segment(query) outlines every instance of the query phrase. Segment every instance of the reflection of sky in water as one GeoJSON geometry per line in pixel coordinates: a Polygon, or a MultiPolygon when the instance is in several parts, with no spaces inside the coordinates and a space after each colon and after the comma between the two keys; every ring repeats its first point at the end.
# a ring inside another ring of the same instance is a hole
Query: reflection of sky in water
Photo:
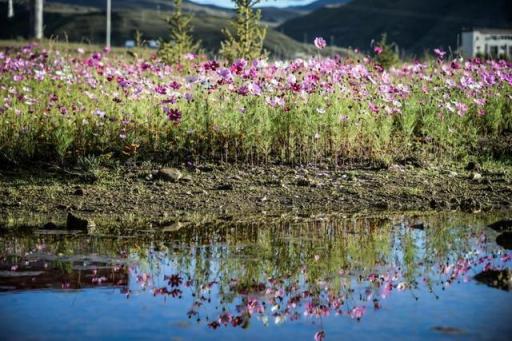
{"type": "MultiPolygon", "coordinates": [[[[211,247],[199,236],[183,235],[173,242],[155,243],[156,252],[146,243],[127,242],[121,246],[131,255],[127,261],[130,266],[128,289],[108,287],[73,290],[37,290],[0,293],[0,325],[3,337],[68,338],[125,338],[238,339],[312,339],[316,331],[325,330],[327,339],[356,338],[403,339],[454,338],[505,338],[512,333],[512,293],[477,284],[472,277],[490,263],[492,267],[510,267],[510,260],[503,262],[501,257],[509,255],[490,241],[496,234],[486,229],[470,228],[451,223],[450,227],[420,231],[388,224],[377,229],[368,224],[362,227],[374,232],[358,234],[349,226],[324,227],[314,226],[315,231],[275,228],[270,230],[237,235],[229,231],[212,236],[218,243],[211,247]],[[233,316],[247,315],[248,299],[259,303],[266,302],[264,315],[254,310],[247,329],[220,326],[213,331],[210,324],[222,315],[222,307],[233,316]],[[312,301],[315,308],[331,305],[328,317],[304,316],[305,309],[312,301]],[[296,310],[299,314],[298,320],[292,320],[292,309],[285,313],[290,297],[297,293],[302,294],[296,310]],[[366,306],[365,314],[360,321],[350,316],[352,308],[366,306]],[[261,291],[248,293],[243,283],[264,283],[261,291]],[[343,299],[342,316],[337,316],[333,304],[336,298],[343,299]],[[451,335],[435,331],[434,327],[452,327],[457,334],[451,335]],[[171,285],[168,276],[178,273],[182,282],[176,286],[171,285]],[[456,278],[448,286],[447,281],[458,265],[467,268],[456,273],[456,278]],[[189,319],[187,315],[194,303],[200,301],[197,313],[189,319]],[[392,283],[391,294],[383,296],[385,283],[392,283]],[[167,294],[175,289],[182,290],[180,298],[167,294]],[[273,303],[280,303],[279,308],[272,312],[273,303]],[[197,242],[198,248],[185,247],[197,242]],[[340,278],[345,279],[346,288],[341,285],[340,278]],[[211,291],[203,289],[210,283],[211,291]],[[276,318],[284,322],[275,325],[276,318]],[[293,290],[292,283],[299,283],[293,290]],[[432,283],[430,291],[427,279],[432,283]],[[268,326],[263,322],[267,316],[268,326]]],[[[74,248],[84,254],[100,249],[107,254],[110,249],[99,242],[75,240],[74,248]]],[[[52,253],[52,241],[45,240],[47,253],[52,253]]],[[[19,241],[16,249],[23,252],[23,241],[19,241]]],[[[6,241],[6,251],[13,245],[6,241]]]]}

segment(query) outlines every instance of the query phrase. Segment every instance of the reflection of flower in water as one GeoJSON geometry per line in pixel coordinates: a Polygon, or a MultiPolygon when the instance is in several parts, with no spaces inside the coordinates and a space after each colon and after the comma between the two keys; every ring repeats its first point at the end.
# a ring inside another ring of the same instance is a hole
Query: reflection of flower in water
{"type": "MultiPolygon", "coordinates": [[[[436,284],[443,288],[456,281],[468,280],[468,272],[477,268],[489,269],[499,267],[498,263],[512,260],[512,254],[489,254],[483,255],[481,251],[468,251],[462,254],[453,253],[441,258],[430,259],[426,256],[421,257],[417,254],[404,265],[404,258],[376,265],[367,275],[355,269],[334,271],[338,275],[333,277],[328,272],[324,278],[313,274],[320,264],[318,257],[311,257],[312,263],[308,265],[303,265],[293,275],[285,274],[267,277],[263,280],[254,277],[255,282],[251,283],[238,278],[229,277],[225,280],[220,277],[212,278],[212,274],[199,278],[194,278],[192,269],[177,269],[177,273],[161,276],[166,285],[153,289],[153,294],[181,298],[186,292],[185,288],[192,291],[194,298],[193,304],[187,314],[190,318],[194,315],[199,322],[208,310],[207,306],[216,305],[216,310],[220,306],[223,310],[214,318],[206,318],[208,327],[214,330],[223,327],[247,327],[254,316],[266,326],[271,321],[277,325],[302,318],[311,319],[320,319],[335,315],[342,315],[358,321],[362,319],[369,309],[379,310],[382,306],[380,300],[388,298],[392,293],[419,289],[423,286],[431,292],[436,284]],[[411,271],[408,267],[415,265],[416,269],[412,272],[416,277],[410,277],[411,271]]],[[[151,285],[151,276],[141,272],[136,278],[141,288],[144,289],[151,285]]],[[[323,340],[326,334],[324,330],[319,330],[314,336],[315,340],[323,340]]]]}
{"type": "Polygon", "coordinates": [[[363,317],[366,311],[366,307],[362,306],[357,306],[350,310],[349,315],[350,313],[351,318],[359,320],[363,317]]]}
{"type": "Polygon", "coordinates": [[[168,284],[172,287],[177,287],[181,285],[183,281],[179,274],[173,274],[175,275],[168,276],[164,276],[164,280],[168,280],[168,284]]]}
{"type": "Polygon", "coordinates": [[[317,341],[323,341],[325,337],[325,331],[321,330],[321,331],[316,332],[314,336],[314,340],[317,341]]]}
{"type": "MultiPolygon", "coordinates": [[[[504,268],[512,259],[512,253],[490,248],[482,234],[472,233],[461,236],[446,228],[439,234],[428,231],[417,232],[388,230],[388,237],[381,238],[385,233],[364,237],[353,234],[352,241],[343,234],[343,248],[338,244],[325,242],[314,244],[308,249],[302,244],[277,243],[271,233],[268,245],[250,241],[251,248],[257,246],[255,254],[243,246],[236,250],[239,244],[217,247],[214,241],[206,246],[190,246],[188,239],[178,251],[160,246],[156,249],[149,247],[123,254],[125,266],[119,261],[113,262],[111,269],[113,273],[129,268],[129,285],[123,282],[121,292],[129,298],[135,295],[149,295],[157,297],[180,299],[191,299],[187,316],[205,324],[212,329],[232,327],[247,328],[252,319],[266,326],[285,323],[289,324],[297,320],[310,321],[315,327],[314,338],[320,340],[326,337],[322,320],[344,315],[348,320],[364,321],[365,315],[379,309],[392,294],[400,295],[404,292],[411,292],[413,299],[419,297],[416,293],[420,290],[432,293],[437,299],[436,290],[467,281],[478,271],[504,268]],[[314,254],[322,255],[317,261],[314,254]],[[380,245],[374,240],[382,240],[380,245]],[[293,247],[297,252],[289,252],[293,247]]],[[[87,279],[99,285],[104,283],[102,277],[111,277],[98,267],[87,279]]],[[[18,266],[17,271],[25,271],[27,260],[18,258],[7,267],[18,266]]],[[[70,284],[63,280],[62,289],[70,289],[70,284]]],[[[55,245],[47,243],[47,248],[50,252],[55,245]]],[[[261,231],[258,237],[263,239],[261,231]]]]}

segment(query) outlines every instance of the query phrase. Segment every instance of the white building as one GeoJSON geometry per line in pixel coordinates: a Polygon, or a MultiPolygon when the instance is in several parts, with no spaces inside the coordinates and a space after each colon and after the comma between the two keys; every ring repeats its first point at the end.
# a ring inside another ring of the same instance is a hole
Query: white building
{"type": "Polygon", "coordinates": [[[510,59],[512,56],[512,29],[475,29],[475,30],[464,32],[462,34],[462,41],[461,52],[464,57],[469,58],[479,56],[484,56],[496,58],[506,57],[510,59]]]}

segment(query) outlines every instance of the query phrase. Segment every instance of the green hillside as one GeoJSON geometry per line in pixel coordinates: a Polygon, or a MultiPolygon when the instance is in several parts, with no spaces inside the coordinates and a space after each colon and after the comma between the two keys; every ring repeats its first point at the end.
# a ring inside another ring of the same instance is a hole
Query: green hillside
{"type": "Polygon", "coordinates": [[[363,50],[369,50],[372,39],[379,39],[381,34],[387,32],[390,41],[395,42],[408,53],[419,55],[426,49],[431,49],[436,47],[453,48],[457,47],[457,36],[463,28],[482,27],[512,27],[512,0],[428,0],[355,0],[345,5],[333,8],[321,8],[305,16],[291,19],[278,28],[283,32],[299,41],[303,40],[304,36],[322,36],[329,40],[332,36],[336,45],[341,46],[359,48],[363,50]]]}
{"type": "MultiPolygon", "coordinates": [[[[102,44],[105,40],[105,13],[97,7],[86,7],[74,4],[48,3],[46,4],[44,16],[45,30],[45,36],[72,42],[81,42],[95,44],[102,44]]],[[[123,10],[114,10],[112,14],[112,45],[117,46],[123,46],[126,40],[133,40],[137,31],[141,31],[144,40],[159,39],[166,39],[168,35],[168,27],[164,19],[170,12],[141,9],[127,8],[123,10]]],[[[211,9],[198,6],[193,13],[194,36],[202,41],[204,50],[214,53],[218,50],[220,43],[224,38],[222,30],[228,23],[229,16],[222,12],[216,12],[211,9]]],[[[313,46],[300,43],[277,31],[269,28],[264,47],[276,58],[292,58],[298,55],[317,53],[313,46]]],[[[29,19],[31,14],[27,6],[16,5],[14,18],[0,21],[0,39],[13,39],[26,38],[31,35],[29,19]]],[[[6,10],[7,2],[0,2],[0,13],[6,10]]],[[[334,52],[344,54],[344,50],[339,49],[334,52]]],[[[333,52],[329,50],[325,52],[333,52]]]]}
{"type": "MultiPolygon", "coordinates": [[[[274,25],[282,23],[289,19],[309,13],[315,7],[295,7],[281,8],[268,6],[260,8],[262,15],[262,20],[271,25],[274,25]]],[[[173,9],[174,6],[172,0],[125,0],[121,1],[112,1],[112,7],[114,11],[127,10],[147,10],[165,12],[173,9]]],[[[234,15],[234,10],[213,5],[198,4],[191,1],[185,0],[183,3],[183,9],[185,12],[192,13],[196,15],[201,15],[226,17],[234,15]]],[[[105,6],[105,0],[46,0],[46,4],[60,4],[84,6],[104,10],[105,6]]],[[[319,0],[320,3],[326,0],[319,0]]],[[[332,2],[334,0],[327,0],[332,2]]]]}

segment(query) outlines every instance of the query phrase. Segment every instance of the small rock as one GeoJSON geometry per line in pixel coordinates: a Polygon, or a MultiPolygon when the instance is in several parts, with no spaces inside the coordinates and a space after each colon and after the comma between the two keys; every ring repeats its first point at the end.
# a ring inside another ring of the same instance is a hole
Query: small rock
{"type": "Polygon", "coordinates": [[[91,220],[85,219],[78,216],[68,211],[66,226],[67,229],[72,230],[80,230],[85,232],[92,233],[94,232],[96,227],[95,223],[91,220]]]}
{"type": "Polygon", "coordinates": [[[229,183],[222,183],[224,184],[220,184],[215,187],[216,190],[233,190],[233,185],[229,183]]]}
{"type": "Polygon", "coordinates": [[[49,222],[43,225],[43,229],[53,230],[57,229],[57,225],[56,224],[52,222],[49,222]]]}
{"type": "Polygon", "coordinates": [[[512,219],[505,219],[493,223],[487,226],[490,228],[498,232],[502,232],[507,230],[511,230],[512,228],[512,219]]]}
{"type": "Polygon", "coordinates": [[[445,326],[437,326],[432,329],[435,331],[443,334],[452,335],[463,334],[463,330],[460,329],[455,327],[445,326]]]}
{"type": "Polygon", "coordinates": [[[473,171],[478,172],[481,170],[481,167],[479,163],[472,161],[471,161],[466,165],[465,170],[469,171],[473,171]]]}
{"type": "Polygon", "coordinates": [[[189,174],[185,174],[181,179],[181,181],[186,182],[191,182],[192,180],[192,176],[189,174]]]}
{"type": "Polygon", "coordinates": [[[297,178],[296,185],[299,186],[306,187],[311,186],[311,182],[308,179],[304,178],[299,178],[298,180],[297,178]]]}
{"type": "Polygon", "coordinates": [[[188,223],[176,222],[172,224],[164,227],[163,226],[162,232],[174,232],[178,231],[184,227],[188,225],[188,223]]]}
{"type": "Polygon", "coordinates": [[[388,169],[390,170],[388,171],[395,172],[403,172],[401,173],[405,172],[405,170],[403,166],[398,164],[391,164],[388,169]]]}
{"type": "Polygon", "coordinates": [[[438,209],[445,208],[449,206],[449,203],[443,200],[439,200],[433,199],[430,202],[430,207],[433,209],[438,209]]]}
{"type": "Polygon", "coordinates": [[[423,223],[417,223],[419,224],[414,224],[410,225],[410,228],[420,230],[424,230],[425,228],[425,224],[423,223]]]}
{"type": "Polygon", "coordinates": [[[477,281],[487,285],[491,287],[496,288],[507,291],[510,291],[512,288],[512,273],[510,269],[498,270],[491,269],[486,271],[481,272],[474,277],[477,281]]]}
{"type": "Polygon", "coordinates": [[[498,235],[496,239],[496,243],[502,247],[509,250],[512,250],[512,232],[504,232],[499,235],[498,235]]]}
{"type": "Polygon", "coordinates": [[[449,208],[452,210],[457,209],[459,208],[461,204],[461,200],[460,200],[456,197],[451,197],[449,201],[449,208]]]}
{"type": "Polygon", "coordinates": [[[174,182],[178,182],[183,176],[183,174],[178,169],[174,168],[161,168],[156,175],[157,178],[162,180],[174,182]]]}
{"type": "Polygon", "coordinates": [[[199,166],[197,169],[201,172],[212,172],[214,170],[213,167],[206,165],[202,165],[204,166],[199,166]]]}
{"type": "Polygon", "coordinates": [[[481,203],[473,198],[466,198],[461,201],[460,206],[461,210],[465,211],[466,212],[471,212],[480,211],[481,209],[481,203]]]}
{"type": "Polygon", "coordinates": [[[385,201],[379,201],[374,203],[374,207],[379,208],[377,209],[388,210],[389,208],[389,203],[385,201]]]}
{"type": "Polygon", "coordinates": [[[76,189],[73,194],[77,196],[83,196],[85,193],[83,189],[79,187],[77,188],[76,189]]]}

